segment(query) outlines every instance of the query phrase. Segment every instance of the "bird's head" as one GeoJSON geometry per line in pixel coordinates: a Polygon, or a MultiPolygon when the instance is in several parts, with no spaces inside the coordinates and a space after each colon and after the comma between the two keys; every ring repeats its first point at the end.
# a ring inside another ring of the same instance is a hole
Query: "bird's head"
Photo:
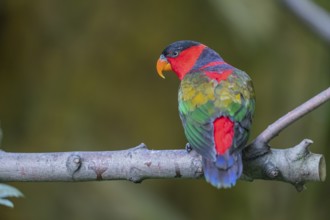
{"type": "Polygon", "coordinates": [[[172,70],[178,76],[180,80],[190,71],[196,66],[197,61],[206,47],[206,46],[198,42],[185,40],[183,41],[178,41],[173,43],[169,45],[164,49],[157,62],[157,71],[160,77],[165,78],[162,71],[168,71],[172,70]]]}

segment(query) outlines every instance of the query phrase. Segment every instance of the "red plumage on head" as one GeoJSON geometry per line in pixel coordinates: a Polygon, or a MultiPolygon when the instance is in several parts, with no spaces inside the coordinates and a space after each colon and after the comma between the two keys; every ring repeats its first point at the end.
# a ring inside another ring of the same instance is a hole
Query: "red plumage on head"
{"type": "Polygon", "coordinates": [[[194,46],[188,48],[184,50],[176,57],[167,57],[168,62],[171,64],[172,69],[177,75],[180,80],[182,80],[187,73],[192,69],[202,52],[206,46],[202,44],[194,46]]]}

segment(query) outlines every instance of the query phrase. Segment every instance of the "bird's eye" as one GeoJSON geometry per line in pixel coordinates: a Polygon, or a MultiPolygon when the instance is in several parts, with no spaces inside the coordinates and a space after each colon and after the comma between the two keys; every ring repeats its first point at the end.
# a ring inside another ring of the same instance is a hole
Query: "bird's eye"
{"type": "Polygon", "coordinates": [[[177,57],[179,54],[179,52],[177,51],[173,51],[171,55],[173,57],[177,57]]]}

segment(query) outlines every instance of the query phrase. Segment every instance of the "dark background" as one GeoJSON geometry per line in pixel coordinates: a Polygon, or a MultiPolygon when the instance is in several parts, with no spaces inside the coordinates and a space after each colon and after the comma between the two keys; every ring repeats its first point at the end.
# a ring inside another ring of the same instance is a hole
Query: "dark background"
{"type": "MultiPolygon", "coordinates": [[[[249,1],[202,0],[162,1],[95,1],[79,0],[73,1],[53,0],[14,1],[4,0],[0,2],[0,118],[4,136],[2,147],[5,151],[18,152],[36,152],[127,149],[143,142],[153,149],[168,149],[183,148],[186,142],[177,111],[177,91],[179,82],[174,74],[168,73],[166,81],[158,77],[155,70],[155,63],[164,47],[173,41],[185,39],[200,41],[219,52],[227,62],[247,72],[253,79],[257,97],[256,113],[251,138],[255,137],[272,122],[287,112],[329,86],[330,78],[330,47],[281,4],[276,1],[253,0],[249,1]]],[[[11,183],[25,194],[25,199],[14,199],[15,209],[0,207],[1,219],[57,219],[170,219],[174,220],[193,219],[328,219],[330,215],[330,184],[328,180],[323,183],[309,183],[307,191],[298,194],[292,185],[270,181],[240,182],[232,190],[217,190],[202,180],[148,180],[139,185],[123,181],[76,183],[11,183]]],[[[285,131],[271,143],[274,147],[283,148],[293,146],[306,137],[315,141],[310,150],[325,155],[326,159],[330,158],[330,106],[327,104],[297,122],[285,131]]],[[[330,2],[326,0],[317,2],[330,12],[330,2]]]]}

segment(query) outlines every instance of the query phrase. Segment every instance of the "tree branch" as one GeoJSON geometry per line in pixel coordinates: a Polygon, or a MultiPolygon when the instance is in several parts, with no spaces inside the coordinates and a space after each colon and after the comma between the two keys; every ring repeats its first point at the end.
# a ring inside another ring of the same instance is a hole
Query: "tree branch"
{"type": "Polygon", "coordinates": [[[322,8],[312,2],[313,1],[307,0],[282,0],[285,5],[299,18],[310,27],[313,31],[314,32],[325,40],[329,43],[330,43],[330,17],[329,13],[322,8]]]}
{"type": "Polygon", "coordinates": [[[283,130],[290,125],[308,113],[312,111],[326,102],[330,100],[330,87],[329,87],[323,91],[304,103],[297,107],[293,110],[289,112],[273,123],[265,130],[260,134],[257,137],[245,150],[244,155],[246,159],[249,159],[266,153],[269,149],[268,143],[275,137],[283,130]]]}
{"type": "Polygon", "coordinates": [[[330,99],[330,87],[320,93],[288,113],[282,117],[272,124],[257,137],[254,142],[263,142],[267,143],[273,139],[275,137],[284,129],[302,117],[308,113],[312,111],[330,99]]]}
{"type": "MultiPolygon", "coordinates": [[[[0,181],[82,181],[105,180],[127,180],[138,183],[146,179],[175,178],[182,178],[197,179],[203,176],[201,157],[194,151],[189,153],[185,150],[149,150],[143,143],[138,146],[130,149],[118,151],[80,152],[34,153],[8,153],[0,150],[0,181]]],[[[250,181],[255,179],[274,180],[287,182],[293,184],[299,192],[304,189],[304,183],[308,181],[324,181],[326,177],[326,167],[323,155],[311,153],[308,148],[312,144],[312,140],[304,140],[299,144],[291,148],[285,149],[273,149],[269,148],[267,143],[281,131],[286,127],[301,117],[330,99],[330,87],[308,101],[287,114],[274,123],[258,136],[252,144],[248,146],[245,152],[244,162],[244,174],[240,179],[250,181]]]]}
{"type": "Polygon", "coordinates": [[[202,169],[201,157],[193,151],[190,153],[184,150],[149,150],[146,145],[142,143],[139,146],[125,150],[115,151],[81,152],[36,153],[7,153],[3,151],[0,152],[0,181],[81,181],[104,180],[127,180],[138,183],[145,179],[172,178],[190,178],[195,179],[203,176],[202,169]]]}
{"type": "MultiPolygon", "coordinates": [[[[82,181],[105,180],[128,180],[138,184],[145,179],[174,178],[180,178],[197,179],[203,176],[201,156],[194,151],[189,153],[184,150],[149,150],[143,143],[138,146],[127,150],[117,151],[89,152],[70,152],[48,153],[7,153],[3,151],[0,152],[0,181],[31,181],[35,182],[44,181],[82,181]]],[[[288,182],[300,187],[305,181],[324,181],[325,177],[325,164],[323,155],[310,153],[307,147],[311,144],[311,140],[305,140],[293,148],[282,150],[273,149],[271,153],[259,157],[253,160],[244,161],[244,175],[241,180],[251,181],[255,179],[276,180],[288,182]]]]}

